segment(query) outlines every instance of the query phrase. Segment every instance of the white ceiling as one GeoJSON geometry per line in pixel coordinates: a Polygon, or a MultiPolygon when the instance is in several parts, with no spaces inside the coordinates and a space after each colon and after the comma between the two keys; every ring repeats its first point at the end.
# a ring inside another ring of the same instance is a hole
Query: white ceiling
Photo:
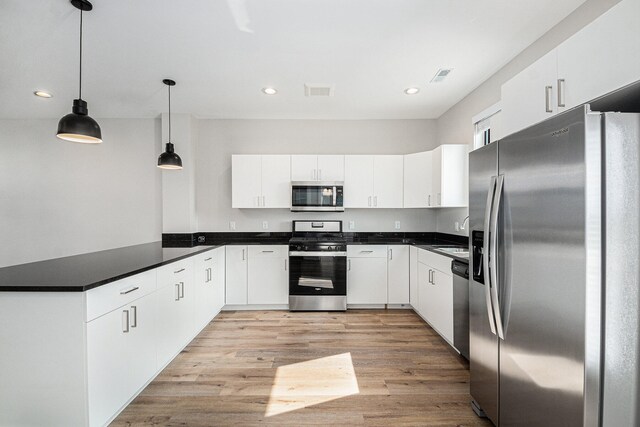
{"type": "MultiPolygon", "coordinates": [[[[84,43],[83,96],[93,117],[155,117],[167,109],[166,87],[160,81],[168,77],[178,81],[172,92],[172,110],[212,118],[286,118],[359,119],[437,118],[576,8],[585,0],[182,0],[93,0],[94,10],[84,14],[84,43]],[[305,98],[304,83],[334,84],[336,94],[330,98],[305,98]],[[428,83],[440,67],[455,69],[443,83],[428,83]],[[271,85],[280,91],[275,97],[262,94],[261,88],[271,85]],[[419,95],[407,96],[402,91],[409,86],[421,87],[419,95]]],[[[0,56],[2,63],[0,118],[58,118],[70,111],[73,98],[77,98],[79,12],[66,0],[1,0],[0,5],[0,56]],[[52,91],[54,98],[46,100],[31,95],[36,88],[52,91]]]]}

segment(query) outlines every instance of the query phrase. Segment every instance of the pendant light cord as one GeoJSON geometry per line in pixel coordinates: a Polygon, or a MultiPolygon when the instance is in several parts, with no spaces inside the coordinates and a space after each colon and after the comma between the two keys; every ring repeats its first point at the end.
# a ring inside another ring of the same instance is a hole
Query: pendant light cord
{"type": "Polygon", "coordinates": [[[80,18],[80,40],[79,44],[80,48],[79,62],[80,60],[79,67],[79,99],[81,99],[82,83],[82,51],[83,19],[83,13],[82,9],[79,10],[81,11],[80,18]]]}
{"type": "Polygon", "coordinates": [[[171,143],[171,85],[168,85],[169,101],[169,143],[171,143]]]}

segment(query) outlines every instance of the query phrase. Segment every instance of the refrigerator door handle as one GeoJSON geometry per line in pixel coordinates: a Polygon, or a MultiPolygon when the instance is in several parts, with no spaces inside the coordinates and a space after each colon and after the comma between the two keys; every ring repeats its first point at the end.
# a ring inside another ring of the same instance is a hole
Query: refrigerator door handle
{"type": "Polygon", "coordinates": [[[492,333],[496,336],[496,331],[490,291],[491,285],[491,278],[489,272],[489,247],[490,223],[492,208],[492,203],[494,198],[496,183],[496,177],[492,176],[486,202],[484,222],[483,249],[482,264],[485,289],[485,297],[490,328],[492,333]]]}
{"type": "Polygon", "coordinates": [[[501,200],[504,178],[503,174],[496,177],[496,184],[494,200],[491,215],[489,251],[490,273],[492,286],[491,287],[491,297],[496,327],[498,336],[503,340],[505,339],[498,293],[497,255],[498,237],[497,229],[498,227],[498,217],[501,200]]]}

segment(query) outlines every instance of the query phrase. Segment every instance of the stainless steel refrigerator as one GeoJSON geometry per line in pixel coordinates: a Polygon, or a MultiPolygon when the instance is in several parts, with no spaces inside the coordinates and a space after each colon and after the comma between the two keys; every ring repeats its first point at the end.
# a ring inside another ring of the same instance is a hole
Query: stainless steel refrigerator
{"type": "Polygon", "coordinates": [[[472,404],[477,413],[483,411],[497,426],[640,426],[639,313],[640,206],[639,202],[640,114],[592,112],[586,104],[470,153],[469,213],[470,217],[470,359],[472,404]]]}

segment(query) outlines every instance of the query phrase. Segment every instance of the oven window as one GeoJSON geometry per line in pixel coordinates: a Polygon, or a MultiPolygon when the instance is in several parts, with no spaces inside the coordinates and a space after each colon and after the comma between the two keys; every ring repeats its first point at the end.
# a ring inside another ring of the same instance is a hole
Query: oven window
{"type": "MultiPolygon", "coordinates": [[[[330,186],[320,187],[322,186],[294,186],[292,189],[292,206],[336,206],[333,201],[338,199],[336,192],[336,187],[330,186]]],[[[342,200],[342,191],[340,191],[339,195],[340,203],[342,200]]]]}
{"type": "Polygon", "coordinates": [[[347,259],[343,256],[290,256],[290,270],[289,285],[290,295],[346,295],[346,267],[347,259]]]}

